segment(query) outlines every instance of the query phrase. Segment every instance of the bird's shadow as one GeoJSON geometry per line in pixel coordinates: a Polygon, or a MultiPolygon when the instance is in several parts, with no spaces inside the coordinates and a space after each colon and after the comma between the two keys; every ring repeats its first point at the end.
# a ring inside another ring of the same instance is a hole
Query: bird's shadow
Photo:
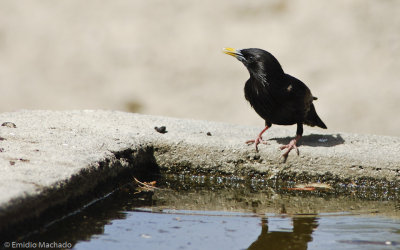
{"type": "MultiPolygon", "coordinates": [[[[345,141],[341,136],[340,134],[333,135],[319,134],[309,134],[311,135],[306,135],[301,138],[298,143],[298,145],[304,145],[314,147],[332,147],[338,145],[343,144],[345,141]]],[[[294,137],[285,137],[281,138],[271,138],[268,140],[274,140],[278,143],[284,145],[288,144],[294,137]]]]}

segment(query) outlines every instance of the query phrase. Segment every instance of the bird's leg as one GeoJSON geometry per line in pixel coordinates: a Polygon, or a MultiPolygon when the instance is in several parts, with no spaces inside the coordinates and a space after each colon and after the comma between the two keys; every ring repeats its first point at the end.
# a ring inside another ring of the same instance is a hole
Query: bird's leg
{"type": "Polygon", "coordinates": [[[302,137],[303,129],[303,125],[299,123],[297,125],[296,137],[289,142],[289,144],[285,145],[280,147],[281,150],[286,149],[288,149],[282,154],[283,160],[285,163],[287,159],[290,151],[295,148],[297,155],[299,155],[299,151],[296,144],[297,144],[297,141],[302,137]]]}
{"type": "Polygon", "coordinates": [[[258,152],[258,144],[262,143],[266,144],[267,143],[262,140],[262,134],[271,126],[266,125],[266,126],[259,134],[255,140],[250,140],[246,141],[246,144],[250,144],[254,143],[255,144],[256,152],[258,152]]]}

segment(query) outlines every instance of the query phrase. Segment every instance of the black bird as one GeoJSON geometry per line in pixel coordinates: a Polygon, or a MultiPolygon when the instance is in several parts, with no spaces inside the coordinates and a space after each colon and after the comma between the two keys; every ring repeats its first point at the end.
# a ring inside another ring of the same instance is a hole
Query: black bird
{"type": "Polygon", "coordinates": [[[303,124],[311,126],[317,126],[326,129],[326,126],[317,114],[312,101],[318,99],[311,94],[309,89],[303,82],[292,76],[285,73],[277,59],[270,53],[261,49],[253,48],[237,50],[230,48],[224,48],[223,52],[236,58],[244,64],[249,71],[250,77],[245,84],[244,90],[246,99],[254,109],[265,121],[265,127],[254,140],[250,140],[245,143],[250,144],[254,143],[258,153],[258,144],[263,143],[262,134],[274,124],[281,125],[288,125],[297,124],[296,137],[288,144],[280,147],[281,150],[288,149],[282,154],[285,162],[291,149],[296,149],[297,154],[300,154],[296,144],[303,134],[303,124]]]}

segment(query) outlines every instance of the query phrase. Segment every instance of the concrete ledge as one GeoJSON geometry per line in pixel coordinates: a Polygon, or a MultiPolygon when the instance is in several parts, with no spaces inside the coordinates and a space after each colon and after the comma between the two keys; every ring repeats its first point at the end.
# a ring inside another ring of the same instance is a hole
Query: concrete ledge
{"type": "Polygon", "coordinates": [[[127,170],[156,171],[160,170],[175,172],[189,169],[192,173],[203,173],[257,177],[275,181],[283,180],[300,181],[321,181],[336,184],[379,185],[388,188],[397,188],[400,183],[400,138],[394,137],[325,132],[306,127],[304,136],[300,144],[300,157],[292,151],[286,163],[281,163],[279,145],[288,142],[294,134],[295,127],[275,126],[266,133],[265,138],[269,140],[269,145],[259,145],[260,153],[255,153],[254,147],[245,145],[244,141],[254,137],[262,127],[248,127],[229,124],[143,115],[112,111],[99,111],[86,110],[61,112],[43,111],[23,111],[0,114],[0,123],[11,122],[17,126],[0,126],[0,232],[15,223],[40,214],[47,209],[64,203],[73,198],[91,191],[100,183],[127,170]],[[155,131],[154,126],[166,126],[167,133],[163,134],[155,131]]]}

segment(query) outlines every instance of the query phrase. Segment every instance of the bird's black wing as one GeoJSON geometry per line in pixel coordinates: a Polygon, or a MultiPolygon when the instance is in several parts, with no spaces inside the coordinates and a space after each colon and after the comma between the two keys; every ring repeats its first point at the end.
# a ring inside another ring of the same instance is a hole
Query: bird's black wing
{"type": "Polygon", "coordinates": [[[296,78],[289,75],[285,73],[285,77],[279,81],[273,82],[270,87],[270,91],[277,101],[277,107],[273,115],[273,119],[272,123],[283,125],[288,125],[303,122],[310,108],[313,98],[311,92],[307,86],[301,81],[296,78]]]}

